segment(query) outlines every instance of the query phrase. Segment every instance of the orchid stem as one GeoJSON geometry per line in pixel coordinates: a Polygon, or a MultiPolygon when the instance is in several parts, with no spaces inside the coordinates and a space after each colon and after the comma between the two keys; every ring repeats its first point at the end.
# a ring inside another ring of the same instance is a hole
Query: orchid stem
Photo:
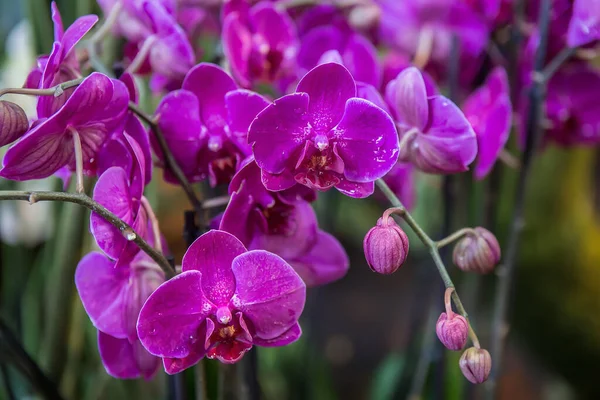
{"type": "Polygon", "coordinates": [[[88,52],[89,61],[93,69],[109,76],[112,75],[98,58],[98,44],[109,32],[116,22],[120,14],[122,7],[122,2],[118,1],[114,5],[107,16],[104,22],[96,31],[89,40],[87,48],[88,52]]]}
{"type": "Polygon", "coordinates": [[[87,208],[96,213],[119,230],[128,240],[133,242],[157,263],[165,273],[168,278],[173,277],[175,272],[165,257],[151,246],[125,222],[103,206],[95,201],[84,193],[73,193],[42,191],[0,191],[0,201],[5,200],[16,200],[27,201],[31,204],[41,201],[53,201],[74,203],[87,208]]]}
{"type": "MultiPolygon", "coordinates": [[[[395,194],[382,179],[378,179],[376,183],[381,192],[385,195],[392,205],[397,208],[404,211],[400,216],[409,226],[428,250],[444,283],[445,287],[455,289],[454,283],[450,277],[440,256],[438,247],[436,242],[430,238],[414,219],[395,194]]],[[[452,299],[459,314],[469,321],[469,336],[474,343],[479,343],[477,336],[472,328],[466,311],[456,291],[452,292],[452,299]]]]}
{"type": "Polygon", "coordinates": [[[81,194],[85,192],[84,184],[83,167],[83,157],[82,146],[80,136],[78,132],[74,128],[70,128],[71,133],[73,138],[75,159],[76,171],[76,191],[81,194]]]}
{"type": "Polygon", "coordinates": [[[477,235],[476,231],[474,229],[470,228],[463,228],[453,233],[445,238],[440,240],[436,242],[436,245],[438,249],[450,244],[464,236],[468,234],[477,235]]]}
{"type": "Polygon", "coordinates": [[[164,253],[162,246],[161,236],[160,233],[159,222],[148,200],[145,196],[142,196],[140,201],[146,212],[151,223],[153,231],[154,241],[154,248],[163,255],[164,253]]]}
{"type": "Polygon", "coordinates": [[[198,198],[193,188],[170,151],[167,143],[162,133],[155,120],[138,107],[135,103],[131,102],[129,104],[129,109],[141,119],[149,125],[161,149],[166,165],[175,176],[184,190],[198,217],[203,214],[203,207],[202,203],[198,198]]]}
{"type": "Polygon", "coordinates": [[[131,63],[127,68],[125,72],[132,74],[135,74],[140,68],[143,64],[147,57],[150,51],[155,40],[154,36],[150,36],[143,42],[142,46],[131,63]]]}
{"type": "MultiPolygon", "coordinates": [[[[524,226],[524,218],[525,196],[531,165],[534,154],[542,135],[541,124],[543,101],[545,97],[545,81],[535,79],[529,92],[529,107],[526,122],[526,142],[521,161],[521,169],[517,185],[514,211],[504,263],[498,275],[498,284],[494,302],[494,309],[492,325],[492,333],[491,354],[494,359],[494,368],[486,385],[486,398],[491,399],[495,397],[497,379],[502,370],[502,360],[505,340],[508,332],[507,327],[507,322],[509,310],[509,301],[511,297],[520,240],[520,236],[524,226]]],[[[547,49],[551,4],[551,0],[543,0],[540,4],[540,10],[538,23],[540,40],[535,56],[534,73],[540,74],[543,69],[547,49]]]]}
{"type": "Polygon", "coordinates": [[[51,96],[58,97],[63,94],[65,90],[79,85],[83,82],[84,78],[78,78],[78,79],[67,81],[47,89],[16,88],[8,88],[0,90],[0,97],[6,94],[19,94],[23,95],[46,96],[51,96]]]}
{"type": "Polygon", "coordinates": [[[577,49],[576,47],[565,47],[562,51],[555,56],[541,72],[541,77],[543,82],[546,83],[551,79],[556,72],[570,57],[574,55],[577,49]]]}

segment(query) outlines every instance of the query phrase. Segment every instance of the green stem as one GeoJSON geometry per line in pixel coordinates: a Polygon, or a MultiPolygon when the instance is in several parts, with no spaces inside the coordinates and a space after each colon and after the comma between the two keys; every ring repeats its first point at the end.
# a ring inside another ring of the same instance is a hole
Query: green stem
{"type": "Polygon", "coordinates": [[[203,214],[203,208],[202,203],[198,198],[192,186],[181,169],[171,152],[160,128],[154,119],[139,108],[139,106],[130,101],[128,109],[149,125],[161,149],[167,167],[175,176],[184,190],[198,217],[203,214]]]}
{"type": "MultiPolygon", "coordinates": [[[[468,320],[468,315],[456,291],[455,286],[440,256],[437,243],[429,237],[407,210],[396,195],[382,179],[378,179],[376,183],[378,187],[394,207],[402,210],[401,216],[425,246],[428,250],[444,283],[445,287],[455,289],[452,294],[452,298],[458,312],[460,314],[468,320]]],[[[469,320],[469,336],[474,344],[478,344],[479,342],[476,334],[472,328],[469,320]]]]}
{"type": "Polygon", "coordinates": [[[0,97],[6,94],[19,94],[24,95],[47,96],[51,96],[58,97],[63,94],[65,90],[79,85],[83,82],[84,78],[78,78],[78,79],[67,81],[47,89],[40,89],[18,88],[7,88],[0,91],[0,97]]]}
{"type": "Polygon", "coordinates": [[[453,233],[445,238],[440,240],[436,242],[436,247],[441,248],[451,243],[468,234],[477,235],[476,231],[474,229],[470,228],[463,228],[453,233]]]}
{"type": "Polygon", "coordinates": [[[138,247],[154,260],[163,270],[168,278],[173,276],[175,272],[165,257],[151,246],[126,223],[117,217],[117,216],[85,194],[81,193],[52,192],[48,191],[0,191],[0,201],[5,200],[15,200],[28,201],[32,204],[39,201],[53,201],[74,203],[85,207],[96,213],[114,226],[125,236],[127,240],[134,242],[138,247]]]}

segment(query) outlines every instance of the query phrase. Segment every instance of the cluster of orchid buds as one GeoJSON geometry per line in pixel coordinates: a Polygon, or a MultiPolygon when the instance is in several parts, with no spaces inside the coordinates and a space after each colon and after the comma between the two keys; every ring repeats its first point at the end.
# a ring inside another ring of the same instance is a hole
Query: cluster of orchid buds
{"type": "Polygon", "coordinates": [[[298,321],[305,305],[306,288],[330,283],[346,276],[351,260],[336,237],[320,229],[312,205],[319,192],[334,189],[355,200],[370,197],[377,186],[391,205],[364,238],[364,254],[371,270],[390,275],[408,261],[409,238],[393,216],[403,220],[429,250],[446,286],[445,308],[436,325],[437,336],[448,350],[462,350],[470,337],[473,344],[460,358],[460,368],[469,382],[485,382],[491,370],[491,355],[481,347],[438,251],[456,240],[453,262],[462,272],[491,273],[501,258],[500,244],[493,234],[483,227],[462,229],[440,241],[431,240],[409,212],[415,205],[415,174],[452,175],[473,169],[474,179],[485,179],[498,159],[511,158],[505,149],[514,122],[524,144],[531,139],[530,100],[518,92],[547,83],[545,103],[546,139],[564,145],[600,142],[600,104],[594,97],[600,86],[600,74],[572,50],[600,39],[600,1],[576,0],[551,9],[547,0],[525,13],[529,23],[520,58],[509,82],[505,59],[487,56],[491,34],[512,23],[509,0],[419,1],[399,0],[308,2],[225,0],[221,2],[166,0],[97,0],[105,15],[104,24],[87,40],[82,40],[99,19],[94,14],[81,17],[65,30],[55,3],[51,4],[55,36],[51,53],[39,57],[23,88],[3,89],[0,94],[38,95],[36,114],[28,116],[18,104],[0,99],[0,146],[10,145],[3,156],[0,178],[21,181],[59,176],[64,182],[65,192],[0,192],[0,199],[75,202],[91,209],[90,228],[98,249],[81,258],[74,280],[84,307],[98,333],[98,349],[107,373],[118,378],[152,377],[161,363],[168,374],[178,373],[208,357],[235,364],[253,346],[281,347],[297,340],[302,332],[298,321]],[[165,181],[183,186],[194,210],[200,236],[192,239],[179,268],[168,262],[169,250],[150,202],[144,194],[156,164],[163,169],[165,181]],[[124,43],[114,72],[100,62],[101,40],[111,34],[124,43]],[[143,76],[159,104],[153,114],[143,111],[139,92],[143,76]],[[560,61],[541,84],[538,58],[552,60],[560,55],[560,61]],[[200,202],[194,184],[205,181],[220,196],[200,202]],[[226,208],[210,220],[202,219],[212,200],[226,208]],[[452,75],[446,67],[453,56],[460,67],[452,75]],[[443,93],[443,83],[453,79],[459,87],[443,93]],[[75,193],[67,192],[75,176],[75,193]]]}

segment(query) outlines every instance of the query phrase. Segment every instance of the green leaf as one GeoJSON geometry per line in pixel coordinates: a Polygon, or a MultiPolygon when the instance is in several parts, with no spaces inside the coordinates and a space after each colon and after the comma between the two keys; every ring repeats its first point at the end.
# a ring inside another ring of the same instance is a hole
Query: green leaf
{"type": "Polygon", "coordinates": [[[384,359],[375,372],[370,391],[370,400],[385,400],[392,399],[398,382],[401,376],[406,363],[405,357],[396,353],[392,353],[384,359]]]}

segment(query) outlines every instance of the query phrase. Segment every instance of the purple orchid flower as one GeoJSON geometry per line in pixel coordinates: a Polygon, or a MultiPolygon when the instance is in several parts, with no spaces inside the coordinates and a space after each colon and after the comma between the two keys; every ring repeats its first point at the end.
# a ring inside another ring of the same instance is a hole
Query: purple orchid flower
{"type": "Polygon", "coordinates": [[[315,192],[302,185],[297,185],[284,191],[274,192],[267,191],[261,181],[261,171],[251,158],[234,177],[229,187],[231,198],[230,203],[220,219],[220,229],[236,236],[249,250],[262,249],[275,253],[287,261],[298,273],[308,286],[323,285],[342,278],[347,272],[349,265],[348,257],[339,242],[330,235],[318,229],[317,218],[309,202],[315,199],[315,192]]]}
{"type": "Polygon", "coordinates": [[[189,248],[183,258],[181,274],[161,285],[148,299],[141,310],[137,326],[138,335],[143,345],[150,353],[163,358],[166,373],[177,373],[195,364],[205,356],[227,363],[235,363],[254,345],[271,347],[287,345],[298,339],[301,334],[298,320],[305,303],[306,287],[296,272],[280,257],[263,250],[248,251],[239,240],[229,233],[213,230],[199,237],[189,248]]]}
{"type": "Polygon", "coordinates": [[[336,63],[318,65],[301,79],[295,93],[280,98],[260,112],[250,126],[248,138],[253,147],[256,162],[263,171],[263,182],[268,189],[277,191],[287,189],[298,183],[317,190],[327,190],[334,186],[341,192],[352,197],[366,197],[373,193],[375,180],[385,175],[395,164],[398,154],[398,140],[393,122],[385,111],[370,102],[356,97],[356,85],[347,69],[336,63]]]}
{"type": "Polygon", "coordinates": [[[468,165],[474,160],[477,153],[477,139],[472,127],[462,112],[453,102],[441,95],[428,96],[424,80],[419,70],[413,66],[402,71],[397,78],[389,83],[386,89],[386,97],[396,121],[400,138],[400,160],[413,163],[416,167],[425,172],[446,174],[462,172],[468,170],[468,165]]]}
{"type": "Polygon", "coordinates": [[[231,66],[234,77],[246,88],[257,82],[273,82],[283,78],[295,78],[296,56],[299,45],[294,23],[285,11],[281,11],[272,3],[264,1],[257,4],[249,10],[241,9],[228,13],[225,17],[223,24],[223,50],[231,66]]]}
{"type": "MultiPolygon", "coordinates": [[[[269,104],[265,98],[255,93],[238,88],[234,81],[225,71],[213,64],[201,63],[192,69],[187,75],[183,84],[183,89],[172,92],[163,98],[156,111],[157,121],[173,154],[187,177],[192,182],[200,181],[208,177],[212,186],[230,181],[241,161],[252,153],[247,140],[248,127],[257,114],[269,104]]],[[[177,182],[166,169],[164,178],[170,182],[177,182]]],[[[162,158],[160,150],[155,147],[157,155],[162,158]]]]}
{"type": "Polygon", "coordinates": [[[3,168],[0,172],[0,176],[14,180],[25,180],[46,178],[65,166],[75,171],[75,137],[77,136],[81,143],[84,173],[91,175],[95,175],[95,163],[98,152],[109,136],[123,129],[127,109],[128,99],[127,89],[122,82],[110,79],[100,73],[93,73],[78,86],[64,105],[51,117],[40,120],[12,147],[7,152],[3,161],[3,168]]]}
{"type": "Polygon", "coordinates": [[[75,283],[84,307],[93,324],[98,330],[98,344],[101,360],[108,373],[112,376],[123,379],[129,379],[141,376],[149,380],[157,370],[160,359],[148,353],[141,344],[137,336],[136,324],[142,306],[151,293],[165,280],[164,274],[157,264],[142,251],[128,264],[118,266],[99,252],[91,252],[80,261],[75,274],[75,283]]]}
{"type": "Polygon", "coordinates": [[[567,36],[567,44],[571,47],[576,47],[585,45],[594,41],[600,39],[600,0],[574,0],[573,5],[573,14],[569,24],[567,36]]]}
{"type": "Polygon", "coordinates": [[[477,136],[478,158],[474,172],[476,179],[481,179],[489,173],[506,143],[510,134],[512,118],[512,107],[510,99],[510,90],[506,71],[501,67],[496,67],[489,75],[484,84],[470,95],[465,101],[463,107],[465,115],[471,124],[477,136]]]}
{"type": "MultiPolygon", "coordinates": [[[[39,89],[52,87],[63,82],[75,79],[81,76],[79,63],[75,53],[75,46],[95,24],[99,18],[94,15],[88,15],[78,18],[65,32],[61,16],[55,2],[51,2],[52,19],[54,24],[54,45],[51,53],[38,58],[37,67],[32,70],[26,80],[25,87],[39,89]]],[[[37,108],[38,118],[47,118],[53,115],[68,99],[75,89],[71,88],[66,90],[61,96],[43,96],[39,98],[37,108]]]]}

